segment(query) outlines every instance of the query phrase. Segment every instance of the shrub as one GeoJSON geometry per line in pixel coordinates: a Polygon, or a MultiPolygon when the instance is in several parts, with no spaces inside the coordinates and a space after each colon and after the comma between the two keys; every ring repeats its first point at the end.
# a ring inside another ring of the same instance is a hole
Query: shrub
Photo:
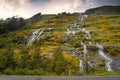
{"type": "Polygon", "coordinates": [[[12,69],[8,68],[4,70],[3,73],[9,75],[13,75],[14,73],[14,71],[12,69]]]}

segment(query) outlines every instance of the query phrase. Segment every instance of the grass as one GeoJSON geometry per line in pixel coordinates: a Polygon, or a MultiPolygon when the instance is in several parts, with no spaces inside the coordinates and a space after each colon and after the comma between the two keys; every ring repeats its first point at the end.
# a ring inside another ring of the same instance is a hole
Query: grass
{"type": "MultiPolygon", "coordinates": [[[[78,73],[79,60],[68,53],[69,54],[66,54],[70,49],[75,47],[80,49],[78,51],[79,54],[83,54],[83,47],[80,42],[81,41],[85,41],[83,42],[87,44],[87,47],[89,52],[90,58],[94,59],[98,65],[96,67],[96,73],[92,72],[91,72],[85,75],[120,75],[120,72],[106,72],[105,67],[104,61],[103,61],[98,58],[97,51],[95,46],[90,46],[88,42],[91,40],[86,40],[84,37],[84,33],[80,32],[75,35],[79,38],[77,40],[74,35],[69,36],[68,38],[67,45],[64,45],[61,40],[64,35],[64,34],[66,31],[66,26],[70,24],[71,23],[76,22],[76,18],[79,16],[77,14],[73,14],[71,15],[50,15],[44,16],[43,20],[38,22],[34,24],[27,24],[26,27],[23,28],[19,30],[6,34],[0,35],[0,52],[3,53],[5,52],[7,48],[12,48],[13,55],[16,61],[20,63],[17,64],[21,64],[20,59],[21,61],[22,50],[26,45],[28,39],[33,31],[40,28],[53,28],[53,31],[52,31],[43,38],[39,40],[34,42],[29,48],[26,52],[30,55],[34,55],[37,49],[40,55],[41,54],[48,55],[48,54],[59,46],[60,46],[63,51],[67,51],[62,53],[65,59],[66,60],[71,64],[70,68],[72,75],[76,75],[76,73],[78,73]],[[21,45],[20,47],[17,45],[21,45]]],[[[104,45],[105,49],[105,52],[117,59],[120,59],[120,35],[120,15],[90,15],[83,23],[81,26],[86,29],[89,30],[91,35],[94,39],[96,41],[104,45]]],[[[13,74],[20,75],[22,74],[27,75],[56,75],[53,73],[46,72],[40,69],[41,70],[32,70],[26,69],[25,71],[21,69],[17,69],[14,70],[10,68],[6,68],[5,70],[2,70],[4,74],[13,75],[13,74]]],[[[85,73],[81,73],[82,75],[85,73]]]]}
{"type": "MultiPolygon", "coordinates": [[[[116,46],[120,47],[119,44],[120,46],[120,25],[119,27],[120,20],[120,15],[90,15],[85,21],[83,24],[83,28],[84,27],[91,32],[91,36],[97,41],[102,44],[106,47],[116,46]]],[[[119,59],[120,59],[120,58],[120,55],[118,51],[117,53],[116,52],[114,52],[111,54],[111,51],[113,51],[113,49],[110,50],[109,48],[109,51],[107,51],[108,54],[113,56],[114,57],[119,59]],[[118,57],[116,57],[116,54],[119,56],[119,57],[118,57]]],[[[117,49],[119,51],[118,48],[114,48],[117,49]]]]}

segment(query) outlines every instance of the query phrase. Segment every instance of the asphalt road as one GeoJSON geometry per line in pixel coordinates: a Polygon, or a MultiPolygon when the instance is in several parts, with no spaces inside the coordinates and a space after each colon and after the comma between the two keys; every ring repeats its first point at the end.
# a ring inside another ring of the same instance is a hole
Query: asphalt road
{"type": "Polygon", "coordinates": [[[120,80],[120,75],[116,75],[118,76],[69,76],[71,77],[64,76],[60,76],[62,77],[58,76],[59,77],[55,76],[57,77],[53,77],[39,76],[0,76],[0,80],[120,80]]]}

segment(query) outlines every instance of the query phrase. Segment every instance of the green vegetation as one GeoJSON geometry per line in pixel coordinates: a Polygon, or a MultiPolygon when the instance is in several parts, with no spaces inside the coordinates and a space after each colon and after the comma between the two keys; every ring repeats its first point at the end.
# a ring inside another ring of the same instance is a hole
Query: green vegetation
{"type": "Polygon", "coordinates": [[[22,18],[13,17],[11,18],[7,18],[6,20],[2,20],[1,18],[0,23],[0,34],[8,33],[10,31],[14,31],[19,29],[25,26],[25,22],[26,23],[24,19],[22,18]]]}
{"type": "MultiPolygon", "coordinates": [[[[76,22],[76,21],[79,16],[79,14],[75,13],[74,14],[66,13],[61,13],[63,14],[53,15],[42,15],[42,19],[38,19],[39,21],[32,23],[28,22],[24,22],[24,20],[20,18],[21,22],[18,21],[19,18],[11,18],[10,21],[5,20],[5,24],[1,19],[0,24],[0,74],[15,75],[45,75],[49,76],[62,75],[85,75],[83,74],[90,75],[99,75],[104,74],[102,75],[113,74],[119,74],[119,72],[106,72],[105,67],[105,62],[99,59],[97,54],[96,53],[96,49],[97,49],[95,45],[90,46],[88,42],[90,41],[86,39],[85,40],[84,35],[85,33],[80,32],[74,35],[70,35],[67,40],[66,45],[65,45],[63,40],[61,39],[65,36],[64,34],[66,31],[66,26],[67,26],[72,23],[76,22]],[[74,49],[79,48],[78,51],[78,55],[84,54],[83,53],[83,47],[80,42],[81,41],[85,41],[83,42],[87,44],[87,47],[89,51],[90,58],[86,58],[85,70],[86,71],[82,73],[78,73],[79,61],[76,57],[71,55],[68,51],[72,48],[74,49]],[[40,38],[40,39],[35,41],[31,46],[27,46],[27,43],[29,38],[34,31],[40,28],[53,28],[53,29],[50,33],[45,35],[44,38],[40,38]],[[97,65],[95,69],[90,67],[87,62],[91,58],[96,61],[97,65]],[[50,56],[51,52],[54,55],[50,56]]],[[[90,31],[91,36],[93,37],[95,41],[97,41],[101,43],[105,46],[105,52],[106,52],[110,55],[118,59],[120,59],[120,30],[120,15],[89,15],[89,17],[85,20],[81,26],[82,27],[90,31]]],[[[94,42],[91,43],[95,44],[94,42]]]]}
{"type": "Polygon", "coordinates": [[[119,55],[120,51],[120,23],[119,25],[120,21],[120,15],[90,15],[89,18],[87,18],[83,24],[83,28],[84,27],[91,32],[91,36],[97,41],[101,43],[105,46],[105,51],[110,55],[116,58],[120,59],[120,53],[119,55]]]}
{"type": "MultiPolygon", "coordinates": [[[[12,23],[13,25],[10,25],[8,26],[11,30],[4,33],[3,33],[5,28],[6,29],[7,29],[6,26],[0,25],[0,29],[2,30],[0,37],[0,61],[1,59],[0,66],[0,72],[1,74],[14,75],[68,75],[69,73],[69,71],[71,71],[71,75],[73,75],[78,72],[77,71],[78,64],[72,63],[67,58],[71,57],[70,58],[71,60],[78,61],[73,57],[72,57],[69,55],[63,55],[63,54],[60,48],[61,48],[61,37],[63,36],[65,31],[65,27],[69,24],[75,21],[78,14],[73,14],[61,13],[63,14],[53,15],[42,15],[42,19],[39,21],[33,24],[28,22],[19,28],[20,24],[17,29],[12,29],[15,27],[15,28],[17,27],[16,22],[12,22],[13,18],[10,19],[11,22],[9,22],[10,24],[12,23]],[[27,42],[33,31],[39,28],[53,28],[53,31],[52,31],[48,34],[43,37],[45,38],[42,38],[34,42],[31,46],[27,46],[27,42]],[[52,52],[53,54],[53,56],[49,57],[49,53],[52,52]],[[76,68],[73,67],[76,66],[76,68]],[[12,26],[13,28],[11,28],[12,26]],[[58,47],[59,45],[60,47],[58,47]],[[4,26],[4,29],[3,28],[4,26]]],[[[4,21],[7,22],[7,21],[8,20],[4,21]]],[[[6,24],[8,24],[7,23],[3,23],[6,24]]],[[[15,19],[17,19],[16,17],[15,19]]],[[[2,22],[1,23],[2,25],[2,22]]]]}

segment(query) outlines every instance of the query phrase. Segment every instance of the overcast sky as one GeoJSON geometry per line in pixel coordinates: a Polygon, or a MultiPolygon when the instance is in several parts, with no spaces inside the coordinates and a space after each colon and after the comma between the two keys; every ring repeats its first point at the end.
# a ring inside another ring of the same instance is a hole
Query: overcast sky
{"type": "Polygon", "coordinates": [[[62,12],[72,12],[70,13],[77,12],[83,12],[87,9],[99,6],[108,5],[120,5],[120,0],[0,0],[0,18],[4,18],[11,17],[17,15],[21,17],[27,18],[39,12],[41,12],[43,14],[56,14],[62,12]]]}

